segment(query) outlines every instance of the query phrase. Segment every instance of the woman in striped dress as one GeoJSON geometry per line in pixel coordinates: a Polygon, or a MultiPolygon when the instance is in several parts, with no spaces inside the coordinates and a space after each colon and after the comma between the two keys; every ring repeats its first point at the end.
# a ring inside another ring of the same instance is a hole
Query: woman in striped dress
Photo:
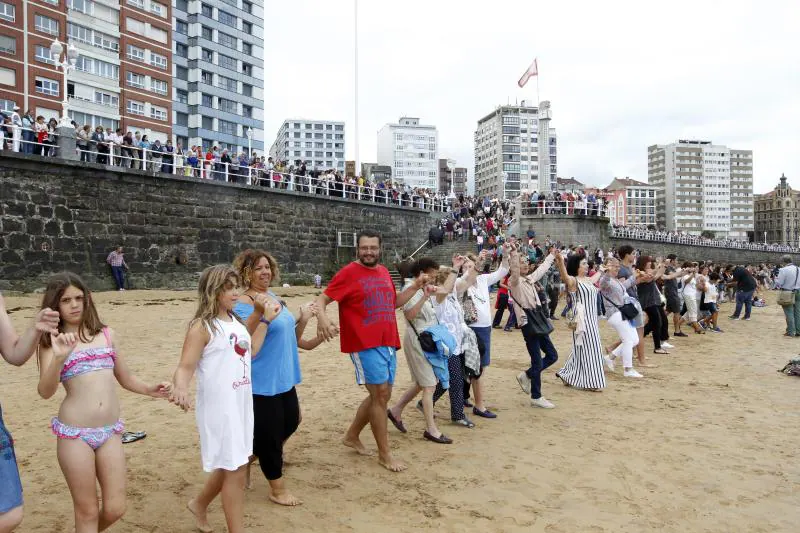
{"type": "Polygon", "coordinates": [[[588,269],[588,262],[583,254],[573,254],[565,261],[559,253],[556,257],[557,265],[569,293],[573,294],[576,304],[579,325],[573,332],[573,348],[564,366],[555,374],[567,385],[582,389],[598,391],[604,388],[606,384],[603,367],[603,351],[598,324],[597,291],[594,284],[601,275],[599,271],[591,278],[587,277],[588,269]]]}

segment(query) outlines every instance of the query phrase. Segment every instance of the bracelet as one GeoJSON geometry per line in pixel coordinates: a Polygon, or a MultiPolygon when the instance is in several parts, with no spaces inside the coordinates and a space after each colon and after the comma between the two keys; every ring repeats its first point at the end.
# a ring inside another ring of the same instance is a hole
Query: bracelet
{"type": "Polygon", "coordinates": [[[271,323],[272,322],[266,319],[262,316],[260,320],[260,322],[265,324],[268,328],[270,325],[271,323]]]}

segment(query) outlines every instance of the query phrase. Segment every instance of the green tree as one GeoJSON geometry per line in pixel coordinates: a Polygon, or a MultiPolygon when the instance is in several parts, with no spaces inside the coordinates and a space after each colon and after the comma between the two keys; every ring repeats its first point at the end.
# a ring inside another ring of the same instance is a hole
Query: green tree
{"type": "Polygon", "coordinates": [[[716,233],[710,230],[703,230],[700,236],[704,238],[711,239],[715,239],[716,237],[716,233]]]}

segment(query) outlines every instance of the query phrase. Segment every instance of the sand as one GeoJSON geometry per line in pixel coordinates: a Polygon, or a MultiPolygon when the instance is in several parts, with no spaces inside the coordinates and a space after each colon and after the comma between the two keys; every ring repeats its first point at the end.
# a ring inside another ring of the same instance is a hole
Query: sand
{"type": "MultiPolygon", "coordinates": [[[[372,459],[360,457],[338,443],[364,393],[355,384],[350,359],[339,353],[338,341],[300,355],[305,380],[298,389],[303,411],[303,424],[287,445],[286,482],[306,503],[297,509],[282,508],[267,501],[267,481],[254,469],[254,488],[247,493],[246,520],[249,531],[385,532],[389,531],[574,532],[797,532],[800,519],[797,503],[800,471],[796,448],[800,442],[800,380],[775,372],[800,351],[800,339],[783,338],[784,322],[773,293],[766,308],[754,309],[752,322],[720,320],[725,333],[674,339],[673,355],[651,355],[658,368],[642,370],[645,380],[624,380],[619,373],[610,376],[607,390],[599,394],[562,387],[551,369],[544,377],[544,394],[558,405],[555,410],[532,409],[514,379],[528,359],[520,332],[493,334],[493,364],[486,374],[489,398],[500,418],[480,421],[474,430],[441,424],[456,443],[447,447],[422,440],[423,416],[412,407],[405,412],[406,436],[390,428],[390,441],[398,456],[412,465],[402,474],[387,473],[372,459]]],[[[184,505],[203,482],[194,416],[166,402],[133,395],[120,389],[123,416],[130,431],[147,430],[147,439],[125,446],[128,464],[128,512],[113,532],[193,532],[193,522],[184,505]]],[[[37,397],[37,367],[33,360],[23,368],[0,366],[0,395],[7,424],[14,436],[25,490],[26,520],[19,531],[48,533],[72,530],[71,498],[55,458],[56,439],[47,427],[63,396],[63,389],[49,401],[37,397]]],[[[148,382],[170,378],[179,355],[186,324],[194,309],[194,292],[134,291],[96,294],[101,318],[117,330],[121,350],[134,371],[148,382]]],[[[39,302],[38,296],[6,298],[17,329],[27,324],[39,302]]],[[[293,310],[317,293],[312,288],[279,289],[293,310]]],[[[562,361],[569,355],[569,334],[563,322],[557,322],[553,339],[562,361]]],[[[216,531],[225,531],[221,505],[217,501],[209,514],[216,531]]],[[[401,356],[397,383],[398,395],[411,381],[401,356]]],[[[613,330],[602,324],[604,342],[613,342],[613,330]]],[[[446,419],[449,407],[445,398],[437,409],[446,419]]],[[[375,450],[371,434],[365,431],[362,441],[375,450]]],[[[730,314],[732,304],[723,304],[721,316],[730,314]]]]}

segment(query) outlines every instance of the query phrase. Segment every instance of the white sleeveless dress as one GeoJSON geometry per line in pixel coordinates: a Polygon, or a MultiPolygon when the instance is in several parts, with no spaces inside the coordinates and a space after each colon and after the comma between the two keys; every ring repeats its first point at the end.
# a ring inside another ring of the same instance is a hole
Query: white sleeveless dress
{"type": "Polygon", "coordinates": [[[251,338],[245,326],[236,320],[225,322],[215,318],[215,329],[210,330],[211,340],[205,347],[196,372],[197,386],[196,417],[200,439],[201,454],[204,471],[209,472],[219,469],[233,471],[246,464],[252,454],[253,440],[253,406],[251,376],[251,338]]]}

